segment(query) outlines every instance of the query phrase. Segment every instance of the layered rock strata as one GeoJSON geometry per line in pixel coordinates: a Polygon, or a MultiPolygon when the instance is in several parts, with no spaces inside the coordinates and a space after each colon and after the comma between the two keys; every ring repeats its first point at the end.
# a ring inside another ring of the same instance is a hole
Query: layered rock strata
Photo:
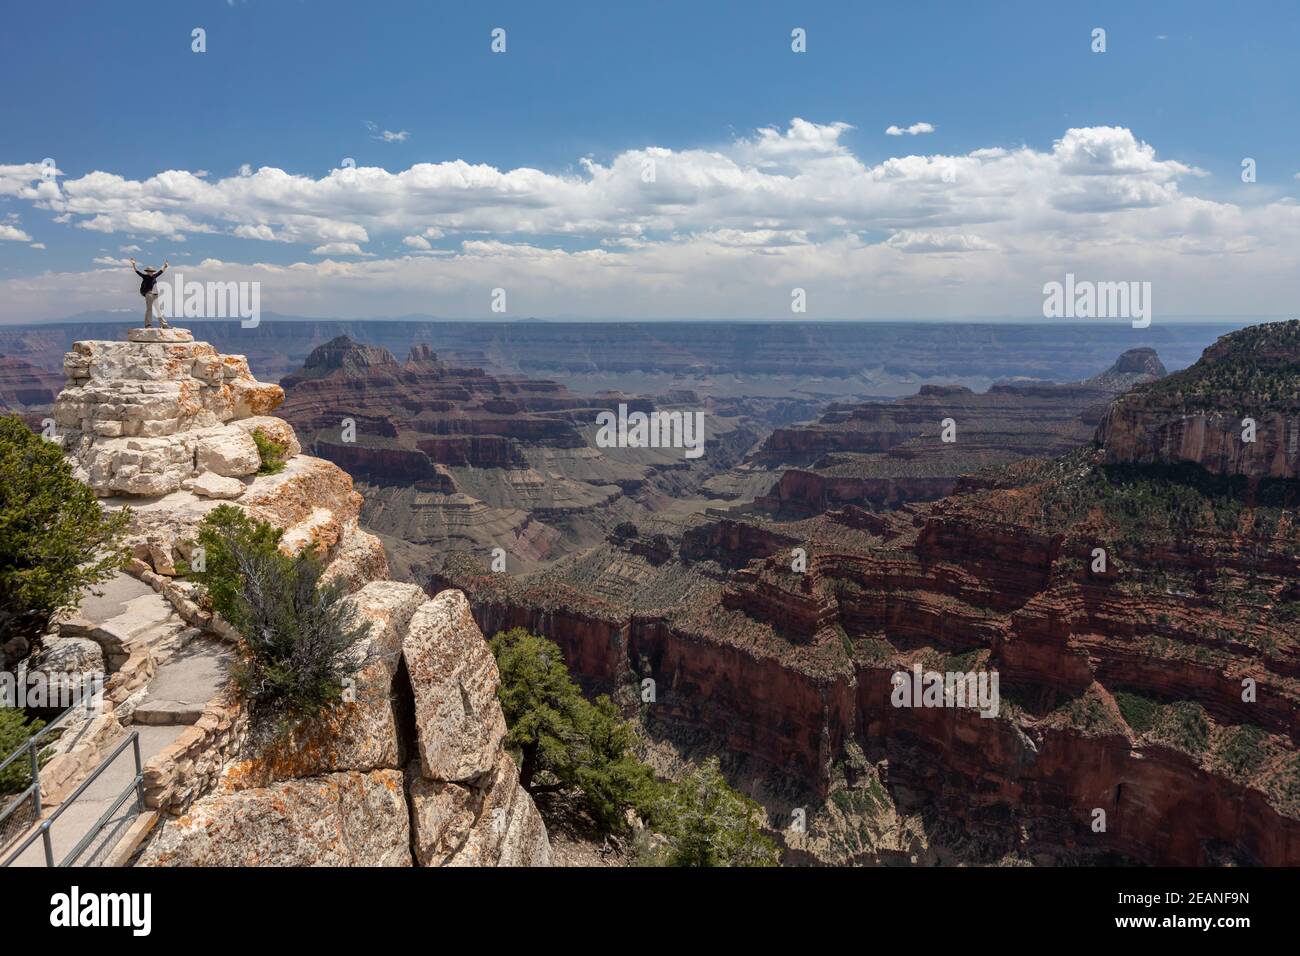
{"type": "Polygon", "coordinates": [[[222,355],[181,329],[131,331],[126,342],[77,342],[67,357],[68,386],[56,401],[56,420],[77,474],[101,495],[106,508],[130,507],[131,571],[158,588],[187,619],[238,642],[238,635],[203,607],[203,594],[182,575],[203,516],[225,502],[283,530],[281,548],[291,553],[312,548],[325,564],[325,576],[345,583],[353,610],[370,630],[354,651],[361,666],[348,700],[320,717],[296,723],[277,736],[254,732],[240,703],[229,695],[210,701],[198,722],[145,768],[146,802],[163,817],[140,856],[140,865],[547,865],[550,856],[545,828],[504,747],[505,724],[496,697],[499,678],[494,661],[460,594],[448,592],[431,599],[417,586],[389,581],[384,549],[357,521],[362,502],[347,474],[331,462],[303,455],[292,425],[270,415],[283,398],[279,387],[254,380],[243,357],[222,355]],[[283,468],[266,467],[253,435],[278,447],[283,468]],[[412,769],[415,753],[441,755],[412,769]]]}
{"type": "MultiPolygon", "coordinates": [[[[1288,416],[1300,383],[1291,345],[1296,323],[1239,332],[1213,347],[1167,399],[1161,383],[1122,396],[1090,449],[1000,466],[960,480],[952,496],[883,513],[825,505],[809,519],[778,520],[759,514],[706,515],[671,544],[669,561],[642,560],[624,541],[613,541],[532,578],[514,582],[463,564],[440,580],[465,589],[485,632],[521,625],[547,634],[588,682],[636,701],[646,679],[657,693],[640,711],[647,722],[697,733],[795,778],[823,803],[808,815],[824,861],[887,861],[886,851],[853,843],[856,824],[869,828],[884,802],[960,828],[970,860],[1121,861],[1184,865],[1300,863],[1300,592],[1300,486],[1283,467],[1274,477],[1221,466],[1225,456],[1150,458],[1129,436],[1177,427],[1191,407],[1205,414],[1239,415],[1238,401],[1262,420],[1288,416]],[[895,674],[923,670],[999,676],[1002,696],[996,717],[953,706],[900,706],[894,698],[895,674]],[[825,828],[848,805],[867,814],[829,840],[825,828]],[[1117,428],[1129,408],[1143,410],[1142,432],[1117,428]],[[806,555],[806,570],[795,570],[796,548],[806,555]]],[[[1251,461],[1238,432],[1229,461],[1251,461]]],[[[776,819],[791,810],[780,798],[766,802],[776,819]]]]}

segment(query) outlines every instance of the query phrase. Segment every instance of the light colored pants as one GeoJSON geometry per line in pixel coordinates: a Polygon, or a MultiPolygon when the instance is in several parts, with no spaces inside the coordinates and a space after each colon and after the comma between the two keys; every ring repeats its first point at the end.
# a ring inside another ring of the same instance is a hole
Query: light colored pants
{"type": "MultiPolygon", "coordinates": [[[[145,294],[145,304],[144,325],[146,328],[151,327],[155,301],[159,296],[159,292],[152,292],[145,294]]],[[[160,326],[167,327],[166,318],[159,312],[159,318],[160,326]]]]}

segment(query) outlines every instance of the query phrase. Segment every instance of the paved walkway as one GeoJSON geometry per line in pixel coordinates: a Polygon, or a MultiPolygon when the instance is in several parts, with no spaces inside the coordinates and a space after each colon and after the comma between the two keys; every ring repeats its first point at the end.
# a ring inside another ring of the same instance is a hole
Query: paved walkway
{"type": "Polygon", "coordinates": [[[196,639],[177,652],[160,667],[148,687],[146,699],[135,709],[133,720],[135,724],[159,726],[182,726],[197,723],[208,703],[225,685],[232,653],[227,645],[214,638],[203,636],[196,639]]]}
{"type": "Polygon", "coordinates": [[[150,586],[126,573],[120,573],[97,588],[103,593],[100,597],[87,592],[78,608],[78,613],[92,622],[103,623],[125,612],[128,602],[141,597],[152,596],[162,600],[150,586]]]}
{"type": "MultiPolygon", "coordinates": [[[[232,652],[228,644],[186,626],[168,602],[145,584],[121,573],[100,587],[102,596],[86,595],[68,632],[91,637],[103,644],[110,671],[116,667],[130,650],[142,644],[154,648],[179,644],[156,670],[132,716],[133,723],[113,746],[123,741],[130,732],[138,732],[142,766],[176,740],[187,726],[197,722],[208,702],[225,688],[232,652]]],[[[129,786],[136,772],[133,748],[127,747],[50,828],[56,863],[61,862],[129,786]]],[[[44,842],[38,839],[15,861],[14,866],[45,866],[44,842]]],[[[124,830],[108,826],[77,863],[82,863],[106,840],[115,841],[124,830]]],[[[115,819],[133,814],[134,801],[132,797],[115,819]]]]}
{"type": "MultiPolygon", "coordinates": [[[[133,749],[128,746],[91,785],[55,822],[50,831],[55,860],[58,865],[99,820],[131,783],[136,771],[133,749]]],[[[131,728],[139,731],[142,763],[174,741],[184,730],[183,726],[131,728]]],[[[42,840],[37,839],[11,866],[44,866],[46,862],[42,840]]],[[[118,816],[134,816],[134,798],[127,801],[118,816]]],[[[120,836],[111,826],[105,829],[105,836],[120,836]]],[[[95,841],[96,846],[105,841],[102,836],[95,841]]],[[[84,864],[88,851],[77,864],[84,864]]]]}

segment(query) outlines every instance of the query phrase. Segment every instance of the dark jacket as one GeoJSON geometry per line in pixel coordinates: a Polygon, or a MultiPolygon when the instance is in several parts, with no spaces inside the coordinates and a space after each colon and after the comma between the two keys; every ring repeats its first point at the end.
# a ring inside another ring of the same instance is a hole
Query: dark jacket
{"type": "Polygon", "coordinates": [[[153,291],[155,284],[161,277],[164,272],[161,271],[151,274],[142,273],[136,268],[136,274],[142,278],[140,289],[140,295],[146,295],[153,291]]]}

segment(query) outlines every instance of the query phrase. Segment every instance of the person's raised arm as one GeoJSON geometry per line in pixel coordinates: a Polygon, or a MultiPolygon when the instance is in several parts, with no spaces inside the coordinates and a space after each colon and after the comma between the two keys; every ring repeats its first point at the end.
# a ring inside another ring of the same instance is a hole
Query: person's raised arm
{"type": "Polygon", "coordinates": [[[133,270],[141,279],[145,278],[144,274],[140,272],[136,264],[136,260],[132,257],[133,258],[128,259],[133,270]]]}

